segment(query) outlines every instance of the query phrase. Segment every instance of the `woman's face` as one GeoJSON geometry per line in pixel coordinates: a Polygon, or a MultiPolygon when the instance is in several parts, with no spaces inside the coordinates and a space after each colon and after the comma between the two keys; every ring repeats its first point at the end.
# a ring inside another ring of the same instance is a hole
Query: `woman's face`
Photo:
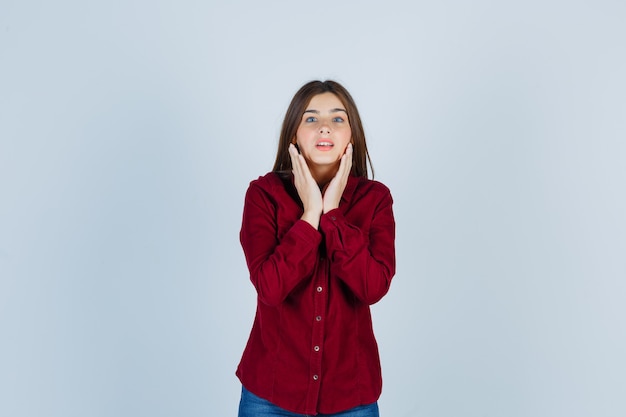
{"type": "Polygon", "coordinates": [[[334,93],[323,93],[313,97],[304,112],[296,134],[296,142],[302,155],[311,169],[318,168],[329,168],[338,163],[351,139],[351,129],[345,107],[334,93]]]}

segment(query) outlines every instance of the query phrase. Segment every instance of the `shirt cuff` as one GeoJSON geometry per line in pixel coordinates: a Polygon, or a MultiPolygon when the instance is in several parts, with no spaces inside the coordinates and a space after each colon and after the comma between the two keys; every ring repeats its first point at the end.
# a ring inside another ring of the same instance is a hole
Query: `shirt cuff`
{"type": "Polygon", "coordinates": [[[305,241],[307,244],[311,244],[313,246],[318,246],[320,243],[322,238],[320,232],[316,229],[309,223],[301,219],[299,219],[293,226],[291,230],[294,233],[301,239],[305,241]]]}
{"type": "Polygon", "coordinates": [[[344,218],[342,212],[337,208],[324,213],[320,219],[320,226],[322,230],[328,230],[331,228],[337,228],[339,222],[343,222],[344,218]]]}

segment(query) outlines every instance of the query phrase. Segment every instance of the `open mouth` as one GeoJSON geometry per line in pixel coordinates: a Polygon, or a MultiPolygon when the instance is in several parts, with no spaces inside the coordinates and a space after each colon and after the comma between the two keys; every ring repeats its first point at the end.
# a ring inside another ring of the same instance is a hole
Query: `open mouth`
{"type": "Polygon", "coordinates": [[[319,141],[316,145],[317,148],[321,150],[326,150],[333,149],[331,148],[335,145],[332,143],[333,142],[321,140],[323,141],[319,141]]]}

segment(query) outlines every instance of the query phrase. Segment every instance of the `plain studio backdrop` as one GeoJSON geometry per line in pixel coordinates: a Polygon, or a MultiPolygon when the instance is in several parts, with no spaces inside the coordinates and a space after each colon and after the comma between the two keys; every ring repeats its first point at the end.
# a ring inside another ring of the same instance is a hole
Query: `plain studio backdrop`
{"type": "Polygon", "coordinates": [[[372,309],[382,358],[384,385],[380,406],[383,417],[493,417],[622,416],[626,414],[626,10],[624,1],[345,1],[341,2],[251,1],[0,1],[0,415],[5,417],[236,416],[241,386],[234,374],[252,324],[256,301],[238,239],[244,194],[249,182],[272,169],[282,117],[295,90],[311,79],[336,79],[350,89],[362,114],[377,179],[390,186],[396,203],[398,269],[389,294],[372,309]]]}

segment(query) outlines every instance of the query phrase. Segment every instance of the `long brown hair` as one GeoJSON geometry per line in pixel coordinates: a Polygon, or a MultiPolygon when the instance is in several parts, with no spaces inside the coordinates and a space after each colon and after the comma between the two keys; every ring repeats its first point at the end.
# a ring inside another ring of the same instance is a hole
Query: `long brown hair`
{"type": "Polygon", "coordinates": [[[352,175],[368,178],[368,165],[370,172],[374,175],[372,163],[367,148],[364,130],[356,104],[347,90],[340,84],[331,80],[325,81],[311,81],[304,85],[294,96],[288,108],[282,125],[275,163],[272,172],[291,172],[292,167],[288,149],[296,135],[303,113],[313,97],[317,95],[329,92],[335,95],[342,103],[346,109],[351,129],[353,148],[353,156],[352,175]]]}

